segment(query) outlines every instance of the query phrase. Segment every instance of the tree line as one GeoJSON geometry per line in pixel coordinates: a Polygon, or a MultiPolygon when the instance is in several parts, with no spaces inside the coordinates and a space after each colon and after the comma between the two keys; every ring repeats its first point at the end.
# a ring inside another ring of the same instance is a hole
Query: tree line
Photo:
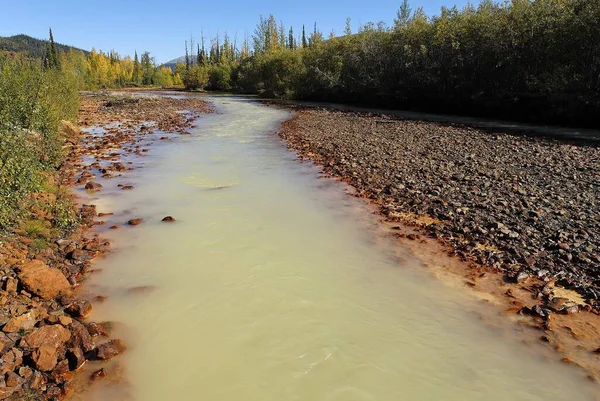
{"type": "Polygon", "coordinates": [[[250,41],[246,37],[242,42],[213,38],[206,50],[202,44],[196,52],[187,49],[189,62],[176,68],[188,88],[256,93],[271,97],[351,103],[390,108],[403,108],[448,113],[466,114],[537,122],[585,126],[598,126],[595,116],[600,110],[600,2],[585,0],[513,0],[500,3],[484,0],[478,6],[468,5],[461,9],[443,7],[437,16],[427,16],[422,8],[413,9],[403,0],[391,26],[381,23],[368,23],[353,31],[350,19],[343,34],[330,33],[326,39],[315,25],[309,34],[304,26],[298,35],[271,16],[260,19],[250,41]]]}

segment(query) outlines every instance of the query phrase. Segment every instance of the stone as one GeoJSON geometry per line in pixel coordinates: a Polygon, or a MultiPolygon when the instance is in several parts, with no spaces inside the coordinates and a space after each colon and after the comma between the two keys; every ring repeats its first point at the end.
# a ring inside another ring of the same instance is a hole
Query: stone
{"type": "Polygon", "coordinates": [[[547,313],[550,312],[549,310],[545,309],[540,305],[535,305],[532,309],[532,311],[536,314],[541,317],[546,317],[550,314],[547,313]]]}
{"type": "Polygon", "coordinates": [[[51,376],[56,383],[61,383],[70,378],[72,375],[69,362],[66,358],[57,363],[55,367],[52,371],[51,376]]]}
{"type": "Polygon", "coordinates": [[[524,272],[519,272],[516,278],[517,283],[521,283],[527,280],[530,276],[528,273],[524,272]]]}
{"type": "Polygon", "coordinates": [[[82,349],[85,353],[92,351],[95,347],[95,343],[90,333],[86,327],[82,324],[76,320],[73,320],[72,324],[70,325],[70,329],[72,337],[70,343],[69,343],[71,347],[78,347],[82,349]]]}
{"type": "Polygon", "coordinates": [[[69,255],[69,258],[75,261],[83,262],[84,261],[89,261],[93,259],[94,258],[94,254],[93,253],[82,250],[76,249],[69,255]]]}
{"type": "Polygon", "coordinates": [[[66,356],[69,363],[69,369],[73,371],[81,368],[85,364],[86,360],[84,353],[81,348],[77,347],[72,348],[68,348],[66,356]]]}
{"type": "Polygon", "coordinates": [[[0,400],[3,400],[8,398],[12,396],[17,389],[13,387],[0,386],[0,400]]]}
{"type": "Polygon", "coordinates": [[[554,297],[548,302],[548,306],[550,310],[557,312],[563,312],[563,311],[567,312],[567,309],[576,306],[572,301],[566,298],[560,297],[554,297]]]}
{"type": "Polygon", "coordinates": [[[62,388],[53,386],[49,388],[45,391],[45,395],[46,399],[55,400],[57,400],[63,398],[63,394],[61,389],[62,388]]]}
{"type": "Polygon", "coordinates": [[[11,371],[6,373],[5,379],[6,381],[6,385],[9,387],[20,387],[25,381],[26,380],[14,372],[12,371],[11,371]]]}
{"type": "Polygon", "coordinates": [[[34,351],[32,355],[32,359],[38,369],[42,371],[51,371],[56,366],[57,362],[57,348],[50,346],[41,346],[34,351]]]}
{"type": "Polygon", "coordinates": [[[71,287],[67,279],[63,273],[56,269],[51,268],[45,265],[45,263],[39,260],[34,260],[25,264],[20,267],[19,278],[25,290],[44,299],[51,299],[61,295],[67,295],[72,292],[71,287]]]}
{"type": "Polygon", "coordinates": [[[83,216],[84,218],[90,220],[88,219],[93,218],[97,216],[97,212],[96,207],[95,205],[82,205],[80,212],[83,216]]]}
{"type": "Polygon", "coordinates": [[[78,300],[73,303],[67,307],[65,311],[69,314],[74,317],[85,318],[90,314],[92,310],[92,306],[90,302],[86,300],[78,300]]]}
{"type": "Polygon", "coordinates": [[[76,300],[70,295],[64,295],[58,298],[58,300],[60,305],[67,306],[74,302],[76,300]]]}
{"type": "Polygon", "coordinates": [[[174,217],[170,216],[167,216],[162,219],[162,222],[174,222],[176,221],[174,217]]]}
{"type": "Polygon", "coordinates": [[[32,376],[33,375],[33,371],[30,367],[24,366],[22,367],[20,367],[18,371],[19,375],[23,378],[26,379],[32,376]]]}
{"type": "Polygon", "coordinates": [[[88,323],[87,328],[91,336],[94,337],[100,336],[103,337],[109,337],[111,333],[114,325],[110,322],[104,322],[96,323],[98,322],[93,322],[89,324],[88,323]]]}
{"type": "Polygon", "coordinates": [[[63,325],[56,324],[54,325],[49,325],[41,327],[26,336],[22,338],[20,345],[23,346],[33,348],[39,348],[44,346],[53,348],[55,349],[67,342],[71,337],[71,332],[62,326],[63,325]]]}
{"type": "Polygon", "coordinates": [[[74,124],[66,120],[62,120],[60,124],[60,132],[64,135],[66,140],[70,143],[75,144],[77,140],[81,134],[81,129],[74,124]]]}
{"type": "Polygon", "coordinates": [[[38,320],[38,314],[37,310],[33,309],[17,317],[10,319],[4,326],[2,330],[6,333],[14,333],[23,330],[27,331],[33,329],[38,320]]]}
{"type": "Polygon", "coordinates": [[[125,352],[127,348],[125,344],[122,340],[116,339],[100,345],[97,350],[97,357],[102,360],[109,360],[125,352]]]}
{"type": "Polygon", "coordinates": [[[112,167],[117,171],[122,171],[127,170],[127,167],[125,166],[120,162],[115,162],[112,167]]]}
{"type": "Polygon", "coordinates": [[[93,373],[90,378],[90,379],[94,381],[105,378],[107,375],[107,371],[103,368],[101,368],[93,373]]]}
{"type": "Polygon", "coordinates": [[[0,357],[0,374],[4,374],[9,371],[13,371],[17,368],[20,367],[23,362],[23,352],[17,348],[13,348],[0,357]]]}
{"type": "Polygon", "coordinates": [[[15,342],[8,336],[4,333],[0,332],[0,354],[4,353],[7,350],[13,347],[15,342]]]}
{"type": "Polygon", "coordinates": [[[91,181],[90,181],[85,185],[85,189],[88,190],[93,191],[97,191],[101,189],[102,187],[102,185],[98,183],[91,181]]]}
{"type": "Polygon", "coordinates": [[[564,311],[566,312],[564,313],[571,314],[578,313],[579,311],[579,306],[577,305],[569,305],[571,306],[567,306],[564,311]]]}
{"type": "Polygon", "coordinates": [[[73,394],[75,390],[75,386],[70,382],[69,381],[65,381],[62,386],[62,396],[67,399],[73,394]]]}
{"type": "Polygon", "coordinates": [[[17,291],[18,284],[18,280],[12,277],[8,277],[5,284],[5,291],[9,293],[16,293],[17,291]]]}
{"type": "Polygon", "coordinates": [[[66,327],[70,325],[73,321],[74,320],[70,317],[65,315],[62,315],[58,317],[58,320],[60,324],[66,327]]]}
{"type": "Polygon", "coordinates": [[[33,371],[33,373],[29,380],[28,384],[30,388],[35,390],[40,388],[46,383],[46,379],[42,373],[38,371],[33,371]]]}
{"type": "Polygon", "coordinates": [[[134,226],[136,226],[140,224],[144,221],[142,218],[136,218],[128,221],[128,224],[134,226]]]}

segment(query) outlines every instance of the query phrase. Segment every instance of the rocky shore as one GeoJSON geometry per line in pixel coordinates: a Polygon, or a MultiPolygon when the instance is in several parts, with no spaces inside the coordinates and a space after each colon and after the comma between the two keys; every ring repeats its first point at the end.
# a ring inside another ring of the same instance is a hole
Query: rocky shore
{"type": "Polygon", "coordinates": [[[388,223],[412,227],[416,233],[403,234],[399,225],[395,235],[415,244],[431,237],[471,268],[464,282],[473,288],[485,277],[499,277],[490,287],[500,287],[510,313],[529,316],[539,328],[547,332],[542,341],[553,342],[556,349],[564,351],[568,344],[572,351],[566,361],[580,360],[597,381],[599,367],[594,353],[599,348],[600,271],[600,148],[589,143],[561,141],[530,136],[488,131],[467,126],[397,119],[391,116],[314,108],[299,108],[296,116],[284,124],[279,134],[298,155],[322,166],[325,172],[346,182],[356,189],[357,195],[370,200],[388,223]]]}
{"type": "MultiPolygon", "coordinates": [[[[111,244],[94,233],[98,213],[94,205],[78,205],[79,226],[66,236],[58,236],[55,230],[28,230],[18,229],[2,238],[0,245],[1,290],[0,295],[0,399],[19,400],[62,400],[74,391],[73,378],[89,360],[97,364],[89,380],[95,380],[111,375],[109,369],[105,369],[101,361],[112,359],[126,350],[127,346],[120,340],[111,338],[111,322],[91,322],[86,319],[92,311],[93,303],[103,300],[101,293],[89,299],[83,297],[78,289],[91,269],[92,261],[109,250],[111,244]]],[[[63,125],[67,140],[64,145],[67,159],[51,180],[57,187],[79,186],[91,191],[101,191],[102,186],[93,180],[97,177],[110,178],[129,168],[119,161],[122,151],[140,154],[148,150],[137,144],[142,136],[155,131],[184,133],[198,114],[210,111],[205,102],[195,98],[177,99],[157,96],[98,93],[86,95],[82,100],[79,122],[82,127],[104,127],[104,133],[100,135],[85,133],[69,122],[63,125]],[[92,163],[83,161],[84,156],[93,158],[92,163]]],[[[56,216],[46,210],[34,208],[31,212],[31,220],[39,223],[40,227],[49,227],[56,216]]],[[[42,192],[35,195],[41,199],[53,197],[52,193],[42,192]]]]}

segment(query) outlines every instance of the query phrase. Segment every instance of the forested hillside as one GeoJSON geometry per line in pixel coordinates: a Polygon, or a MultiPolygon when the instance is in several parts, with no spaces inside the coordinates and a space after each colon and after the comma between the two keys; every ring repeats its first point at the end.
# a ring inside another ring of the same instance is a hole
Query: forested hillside
{"type": "MultiPolygon", "coordinates": [[[[27,35],[22,34],[9,37],[0,37],[0,51],[5,51],[9,52],[22,53],[33,58],[40,58],[44,57],[46,48],[48,41],[34,38],[27,35]]],[[[71,50],[76,51],[80,51],[87,55],[87,51],[69,46],[56,43],[57,48],[61,51],[66,53],[71,50]]]]}
{"type": "Polygon", "coordinates": [[[157,65],[149,52],[144,52],[138,57],[137,51],[133,58],[129,56],[123,56],[115,51],[103,52],[93,48],[90,52],[60,44],[54,41],[52,30],[49,31],[49,40],[41,40],[32,38],[26,35],[19,35],[6,38],[0,38],[0,67],[8,65],[10,59],[12,65],[21,63],[33,65],[37,62],[45,67],[49,65],[55,65],[73,75],[77,81],[77,88],[84,89],[119,88],[129,86],[163,86],[182,85],[181,78],[169,69],[157,65]]]}
{"type": "Polygon", "coordinates": [[[428,17],[421,8],[412,10],[407,0],[401,5],[393,26],[369,23],[353,31],[350,20],[343,35],[329,34],[326,40],[315,24],[312,30],[287,28],[272,16],[260,20],[251,41],[247,38],[239,45],[227,36],[210,40],[205,49],[203,37],[200,44],[186,43],[187,63],[178,66],[187,87],[254,93],[277,97],[351,103],[382,107],[415,109],[436,112],[476,115],[549,124],[596,126],[600,103],[600,2],[585,0],[514,0],[501,3],[485,0],[477,6],[468,5],[462,9],[442,8],[439,15],[428,17]]]}

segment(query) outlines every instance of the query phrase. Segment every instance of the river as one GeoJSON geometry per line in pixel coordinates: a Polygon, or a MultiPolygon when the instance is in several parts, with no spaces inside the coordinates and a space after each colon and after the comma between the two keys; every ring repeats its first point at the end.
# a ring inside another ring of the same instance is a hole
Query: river
{"type": "Polygon", "coordinates": [[[113,242],[114,252],[94,264],[99,271],[86,282],[86,292],[108,296],[106,302],[94,304],[93,321],[116,321],[116,334],[130,344],[130,350],[108,366],[109,373],[122,370],[120,381],[104,380],[76,399],[95,401],[113,399],[144,401],[165,400],[325,401],[468,400],[593,400],[597,389],[582,372],[557,360],[541,346],[523,341],[528,334],[519,332],[510,320],[494,325],[483,323],[480,316],[499,312],[467,292],[445,284],[424,270],[419,260],[406,251],[400,259],[390,243],[378,234],[376,218],[366,203],[347,194],[348,188],[330,179],[319,178],[319,169],[307,163],[299,163],[273,131],[291,114],[242,97],[210,97],[218,113],[201,116],[191,135],[171,136],[171,141],[154,141],[146,157],[126,156],[137,168],[105,183],[101,197],[92,200],[101,212],[113,212],[106,226],[137,217],[146,219],[141,225],[102,232],[113,242]],[[116,184],[134,184],[134,191],[121,191],[116,184]],[[169,214],[178,220],[168,225],[160,220],[169,214]]]}

